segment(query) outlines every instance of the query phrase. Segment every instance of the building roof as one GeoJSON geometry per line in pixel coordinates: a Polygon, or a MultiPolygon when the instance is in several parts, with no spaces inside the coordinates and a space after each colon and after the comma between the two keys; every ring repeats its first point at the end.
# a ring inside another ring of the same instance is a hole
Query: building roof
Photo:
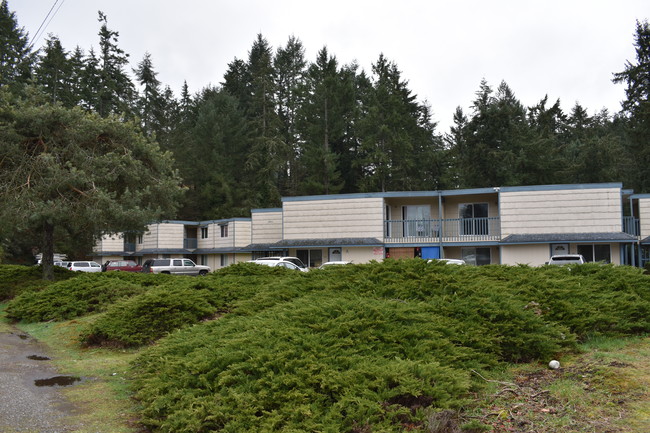
{"type": "Polygon", "coordinates": [[[545,243],[558,242],[556,243],[595,242],[637,242],[634,236],[621,232],[588,232],[586,233],[556,233],[534,234],[513,234],[508,236],[501,240],[500,244],[524,244],[545,243]]]}
{"type": "Polygon", "coordinates": [[[250,244],[244,247],[239,248],[238,251],[241,252],[267,251],[270,251],[275,244],[276,243],[259,243],[255,244],[250,244]]]}
{"type": "Polygon", "coordinates": [[[248,252],[241,249],[242,248],[232,247],[222,247],[218,248],[201,248],[193,250],[192,254],[200,255],[205,254],[226,254],[233,253],[248,252]]]}
{"type": "Polygon", "coordinates": [[[151,248],[149,249],[143,249],[131,254],[131,255],[136,256],[148,255],[153,254],[195,254],[193,250],[186,249],[182,248],[151,248]]]}
{"type": "Polygon", "coordinates": [[[650,244],[650,236],[645,238],[639,243],[644,244],[650,244]]]}
{"type": "Polygon", "coordinates": [[[382,246],[385,244],[376,238],[367,238],[333,238],[299,239],[287,239],[279,241],[271,245],[271,249],[304,247],[320,247],[361,246],[382,246]]]}

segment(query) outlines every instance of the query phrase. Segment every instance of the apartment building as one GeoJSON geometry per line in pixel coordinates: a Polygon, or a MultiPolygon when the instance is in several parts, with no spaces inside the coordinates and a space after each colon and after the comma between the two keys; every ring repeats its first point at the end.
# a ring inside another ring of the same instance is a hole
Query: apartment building
{"type": "Polygon", "coordinates": [[[299,257],[312,268],[326,261],[345,260],[360,263],[387,258],[458,258],[474,265],[495,264],[519,264],[542,265],[555,253],[580,253],[588,260],[620,264],[641,265],[648,259],[650,247],[650,195],[634,194],[617,183],[590,184],[502,187],[436,191],[367,193],[290,197],[283,198],[281,208],[251,210],[251,219],[243,218],[203,222],[160,222],[149,226],[149,231],[141,236],[142,245],[136,244],[132,251],[120,250],[120,237],[102,239],[95,251],[98,256],[131,257],[174,256],[190,257],[215,269],[240,261],[272,255],[289,255],[299,257]],[[187,241],[195,238],[195,244],[187,241]]]}

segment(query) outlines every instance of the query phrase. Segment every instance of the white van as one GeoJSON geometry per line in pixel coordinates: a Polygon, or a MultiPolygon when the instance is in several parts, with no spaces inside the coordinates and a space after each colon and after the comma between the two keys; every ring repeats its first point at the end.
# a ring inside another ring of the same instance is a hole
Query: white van
{"type": "Polygon", "coordinates": [[[67,263],[67,269],[71,271],[88,272],[101,272],[102,270],[101,266],[97,262],[91,261],[73,261],[67,263]]]}

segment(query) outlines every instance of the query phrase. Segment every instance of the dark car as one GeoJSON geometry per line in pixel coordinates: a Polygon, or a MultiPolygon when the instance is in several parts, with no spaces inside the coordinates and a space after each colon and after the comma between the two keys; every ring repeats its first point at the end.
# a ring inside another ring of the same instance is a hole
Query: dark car
{"type": "Polygon", "coordinates": [[[103,271],[118,271],[135,272],[139,272],[142,270],[142,266],[137,264],[134,260],[110,260],[105,263],[103,267],[103,271]]]}

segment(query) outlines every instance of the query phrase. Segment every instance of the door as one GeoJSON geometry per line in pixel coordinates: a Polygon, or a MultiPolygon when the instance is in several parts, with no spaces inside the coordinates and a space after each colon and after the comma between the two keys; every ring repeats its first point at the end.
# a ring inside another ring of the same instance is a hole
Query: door
{"type": "Polygon", "coordinates": [[[485,235],[489,234],[488,225],[488,203],[468,203],[459,205],[460,231],[460,235],[485,235]]]}
{"type": "Polygon", "coordinates": [[[342,261],[342,249],[340,248],[329,248],[329,254],[328,261],[342,261]]]}
{"type": "Polygon", "coordinates": [[[404,237],[418,237],[431,236],[431,210],[429,205],[408,205],[402,207],[403,218],[404,222],[404,237]]]}

